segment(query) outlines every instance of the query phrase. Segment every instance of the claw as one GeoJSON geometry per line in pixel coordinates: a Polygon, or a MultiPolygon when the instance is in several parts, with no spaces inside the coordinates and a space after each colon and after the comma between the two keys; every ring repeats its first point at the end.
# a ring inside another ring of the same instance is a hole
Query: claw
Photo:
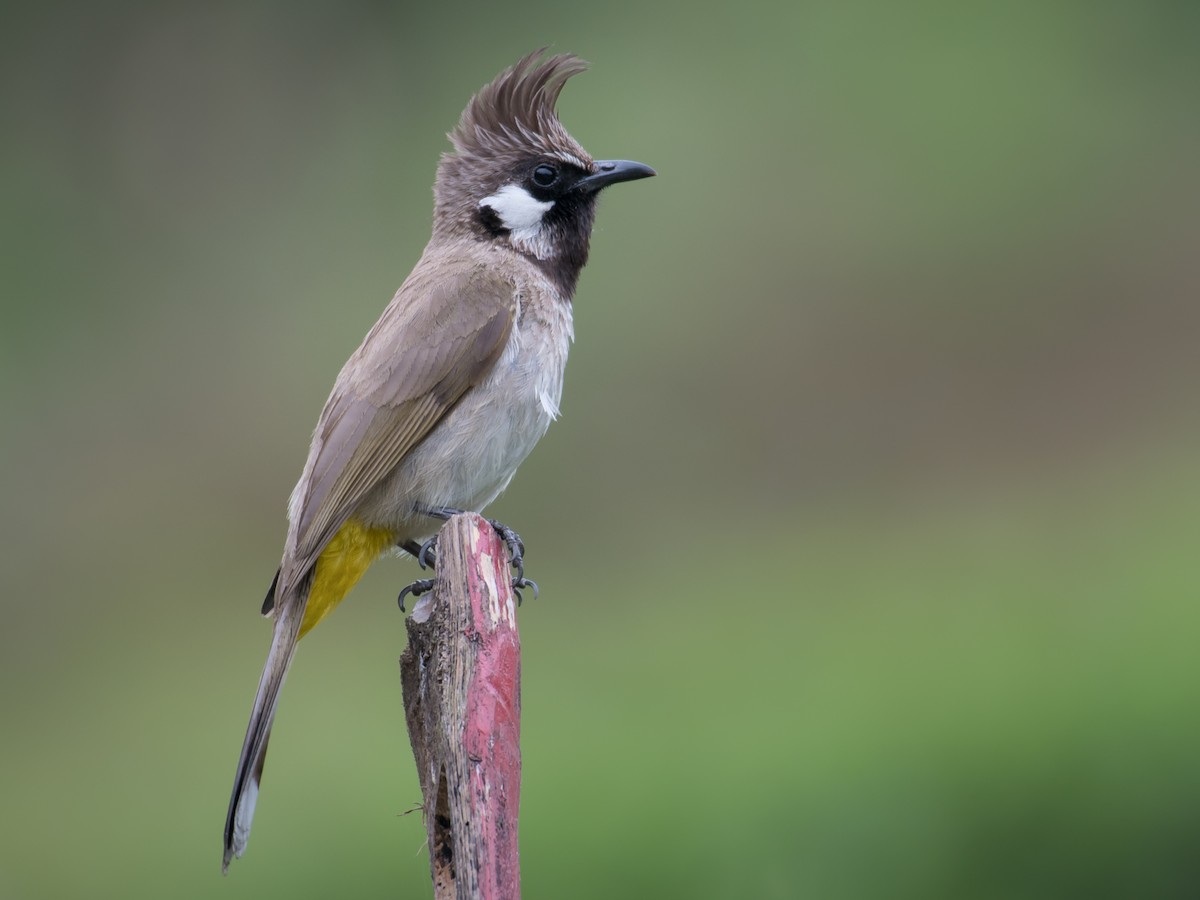
{"type": "Polygon", "coordinates": [[[487,519],[488,522],[505,543],[509,552],[511,564],[516,573],[514,580],[514,587],[519,582],[524,581],[523,559],[525,551],[525,545],[519,534],[505,524],[493,519],[487,519]]]}
{"type": "Polygon", "coordinates": [[[435,583],[434,579],[424,579],[415,581],[402,589],[398,597],[398,604],[401,611],[406,612],[404,601],[406,596],[410,594],[414,597],[419,597],[433,588],[435,583]]]}
{"type": "Polygon", "coordinates": [[[514,577],[511,583],[512,588],[517,598],[518,607],[523,601],[521,590],[525,588],[532,588],[533,592],[533,599],[537,599],[539,591],[537,583],[529,579],[522,577],[514,577]]]}

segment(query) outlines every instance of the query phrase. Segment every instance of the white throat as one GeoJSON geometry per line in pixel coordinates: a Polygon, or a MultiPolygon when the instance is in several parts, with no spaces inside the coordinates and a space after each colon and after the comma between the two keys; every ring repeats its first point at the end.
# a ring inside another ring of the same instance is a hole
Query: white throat
{"type": "Polygon", "coordinates": [[[544,259],[549,250],[541,234],[542,218],[554,205],[554,201],[539,201],[524,188],[515,184],[508,184],[479,202],[480,207],[488,207],[496,213],[504,228],[510,232],[510,239],[516,247],[544,259]]]}

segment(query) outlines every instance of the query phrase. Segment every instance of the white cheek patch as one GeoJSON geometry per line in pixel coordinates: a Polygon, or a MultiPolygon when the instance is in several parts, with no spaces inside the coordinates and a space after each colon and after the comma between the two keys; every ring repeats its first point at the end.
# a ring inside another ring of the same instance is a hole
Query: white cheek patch
{"type": "Polygon", "coordinates": [[[495,193],[480,201],[479,206],[491,208],[515,239],[527,241],[535,237],[544,216],[554,205],[553,201],[540,201],[535,198],[524,188],[515,184],[507,184],[495,193]]]}

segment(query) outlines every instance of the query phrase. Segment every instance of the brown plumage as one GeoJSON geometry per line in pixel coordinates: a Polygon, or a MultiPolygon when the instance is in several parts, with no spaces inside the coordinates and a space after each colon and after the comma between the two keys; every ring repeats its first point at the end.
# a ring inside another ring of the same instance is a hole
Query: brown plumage
{"type": "Polygon", "coordinates": [[[572,336],[571,295],[587,253],[597,191],[608,184],[654,174],[639,163],[593,161],[560,125],[553,107],[566,80],[586,67],[577,57],[530,54],[473,97],[451,137],[455,149],[438,164],[432,238],[414,269],[340,373],[317,424],[306,465],[289,503],[289,527],[281,567],[263,608],[274,620],[274,632],[238,765],[225,828],[224,867],[245,849],[278,696],[299,639],[339,602],[372,560],[386,549],[425,540],[441,525],[424,511],[442,507],[480,511],[501,492],[557,413],[568,346],[572,336]]]}

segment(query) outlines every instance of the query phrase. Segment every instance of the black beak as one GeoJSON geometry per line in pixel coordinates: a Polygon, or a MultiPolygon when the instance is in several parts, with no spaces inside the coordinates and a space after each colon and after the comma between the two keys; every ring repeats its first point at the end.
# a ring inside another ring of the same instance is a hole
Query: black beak
{"type": "Polygon", "coordinates": [[[596,160],[594,164],[594,173],[579,180],[575,187],[589,193],[594,193],[611,184],[654,176],[656,172],[650,167],[638,162],[623,160],[596,160]]]}

